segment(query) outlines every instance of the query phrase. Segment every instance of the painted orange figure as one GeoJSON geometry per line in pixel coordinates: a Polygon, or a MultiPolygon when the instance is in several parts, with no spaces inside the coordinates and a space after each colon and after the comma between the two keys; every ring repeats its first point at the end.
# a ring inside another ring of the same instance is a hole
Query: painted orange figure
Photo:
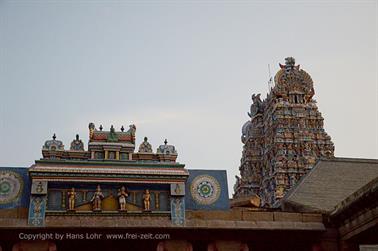
{"type": "Polygon", "coordinates": [[[69,210],[72,210],[70,211],[74,210],[75,206],[75,201],[76,193],[74,188],[72,188],[71,191],[68,192],[68,202],[69,210]]]}
{"type": "Polygon", "coordinates": [[[143,196],[144,206],[144,210],[146,211],[150,211],[150,204],[151,196],[149,190],[150,189],[146,189],[144,194],[143,196]]]}

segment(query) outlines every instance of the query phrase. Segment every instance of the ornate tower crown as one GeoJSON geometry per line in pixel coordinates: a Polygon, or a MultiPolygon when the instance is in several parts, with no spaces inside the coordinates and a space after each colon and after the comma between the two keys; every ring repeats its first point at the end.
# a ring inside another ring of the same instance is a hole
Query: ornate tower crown
{"type": "Polygon", "coordinates": [[[332,157],[334,152],[334,146],[329,137],[323,129],[323,119],[313,99],[314,92],[312,79],[309,74],[296,65],[294,57],[285,58],[285,65],[279,64],[280,69],[275,76],[275,85],[265,100],[261,101],[260,94],[251,96],[253,103],[248,114],[250,118],[242,127],[242,137],[243,149],[240,170],[241,177],[237,177],[237,182],[234,187],[235,191],[234,197],[253,196],[261,197],[262,206],[270,207],[275,206],[288,190],[315,164],[316,160],[322,157],[332,157]]]}
{"type": "Polygon", "coordinates": [[[293,103],[309,103],[314,95],[313,81],[308,73],[301,69],[300,70],[300,65],[295,66],[295,58],[289,57],[285,59],[286,63],[285,65],[279,64],[280,69],[275,76],[275,85],[272,92],[277,98],[281,98],[286,101],[293,103]]]}

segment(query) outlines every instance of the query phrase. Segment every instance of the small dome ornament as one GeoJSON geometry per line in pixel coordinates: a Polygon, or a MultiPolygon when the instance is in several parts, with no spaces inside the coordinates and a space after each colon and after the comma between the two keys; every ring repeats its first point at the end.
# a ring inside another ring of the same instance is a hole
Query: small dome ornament
{"type": "Polygon", "coordinates": [[[177,150],[176,152],[175,146],[171,145],[168,145],[168,143],[167,139],[165,139],[164,144],[165,145],[160,145],[158,149],[157,150],[157,154],[175,155],[177,155],[177,150]]]}
{"type": "Polygon", "coordinates": [[[140,144],[138,151],[138,153],[152,153],[152,147],[150,143],[148,142],[148,138],[146,137],[144,137],[144,141],[140,144]]]}
{"type": "Polygon", "coordinates": [[[61,140],[56,140],[56,134],[54,133],[52,137],[52,140],[49,140],[45,141],[44,146],[43,144],[42,150],[54,151],[59,150],[64,150],[64,146],[61,140]]]}
{"type": "Polygon", "coordinates": [[[79,135],[77,134],[76,133],[76,138],[72,141],[70,146],[70,150],[77,151],[84,151],[84,145],[82,141],[82,140],[79,139],[79,135]]]}

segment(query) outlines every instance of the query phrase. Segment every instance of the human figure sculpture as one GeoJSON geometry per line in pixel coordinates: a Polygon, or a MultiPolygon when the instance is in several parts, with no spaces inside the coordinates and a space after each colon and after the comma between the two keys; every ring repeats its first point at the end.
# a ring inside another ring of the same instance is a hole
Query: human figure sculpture
{"type": "Polygon", "coordinates": [[[128,194],[125,187],[123,185],[118,191],[118,195],[117,193],[119,204],[119,211],[126,211],[126,200],[128,196],[128,194]]]}
{"type": "Polygon", "coordinates": [[[68,192],[68,206],[70,211],[76,210],[74,209],[75,207],[75,203],[76,193],[74,188],[70,188],[72,189],[68,192]]]}
{"type": "Polygon", "coordinates": [[[144,207],[144,211],[150,211],[150,204],[151,196],[149,190],[150,189],[146,189],[143,196],[144,207]]]}
{"type": "Polygon", "coordinates": [[[263,102],[261,100],[260,95],[262,94],[254,94],[253,93],[252,98],[253,103],[250,108],[250,112],[248,114],[251,118],[257,114],[263,111],[263,102]]]}
{"type": "Polygon", "coordinates": [[[114,142],[118,141],[118,137],[117,133],[116,133],[114,128],[112,124],[110,130],[110,131],[107,137],[107,141],[110,142],[114,142]]]}
{"type": "Polygon", "coordinates": [[[144,137],[144,141],[140,144],[138,152],[143,153],[152,153],[152,147],[150,143],[148,142],[148,138],[146,137],[144,137]]]}
{"type": "Polygon", "coordinates": [[[91,200],[92,204],[92,210],[95,211],[101,211],[101,208],[102,200],[104,197],[104,196],[101,190],[100,185],[98,185],[94,194],[91,200]]]}
{"type": "Polygon", "coordinates": [[[76,133],[76,138],[71,143],[70,150],[79,151],[83,151],[84,149],[84,145],[82,141],[82,140],[79,139],[79,135],[77,134],[76,133]]]}

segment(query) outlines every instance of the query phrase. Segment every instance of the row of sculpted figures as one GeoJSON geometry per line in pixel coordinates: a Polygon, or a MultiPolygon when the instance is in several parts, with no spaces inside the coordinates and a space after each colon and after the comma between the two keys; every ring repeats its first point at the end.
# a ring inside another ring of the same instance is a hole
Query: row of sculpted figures
{"type": "MultiPolygon", "coordinates": [[[[90,201],[92,205],[92,211],[94,212],[98,212],[102,211],[102,202],[104,198],[104,195],[101,189],[100,185],[97,185],[96,191],[94,193],[90,201]]],[[[118,199],[118,210],[122,212],[126,212],[127,211],[126,207],[128,194],[127,190],[124,185],[122,187],[118,189],[117,197],[118,199]]],[[[75,211],[75,207],[77,192],[76,192],[74,187],[72,187],[70,191],[68,193],[68,211],[75,211]]],[[[146,213],[147,212],[151,211],[150,207],[151,201],[151,197],[149,189],[145,189],[143,195],[143,209],[146,213]]]]}

